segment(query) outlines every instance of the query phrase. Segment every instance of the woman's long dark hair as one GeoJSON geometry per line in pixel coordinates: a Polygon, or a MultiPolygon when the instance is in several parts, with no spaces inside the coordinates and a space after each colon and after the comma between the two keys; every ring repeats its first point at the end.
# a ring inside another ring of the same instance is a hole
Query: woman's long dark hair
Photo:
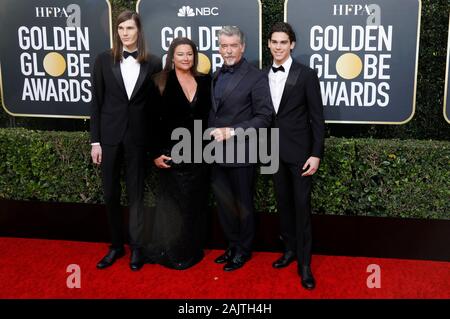
{"type": "Polygon", "coordinates": [[[140,17],[138,13],[128,10],[126,10],[120,13],[116,21],[114,32],[113,46],[112,51],[113,58],[116,63],[120,62],[122,58],[123,46],[118,33],[118,26],[125,21],[132,19],[135,23],[137,27],[138,31],[137,48],[138,52],[138,56],[136,60],[140,63],[144,62],[148,59],[142,26],[140,17]]]}
{"type": "Polygon", "coordinates": [[[175,49],[180,45],[189,45],[193,51],[194,59],[193,65],[190,69],[190,73],[194,76],[198,75],[197,67],[198,63],[198,52],[195,43],[191,40],[187,38],[183,37],[178,37],[173,40],[169,48],[167,55],[165,64],[164,69],[155,76],[155,82],[161,94],[163,94],[166,86],[167,80],[169,74],[174,68],[173,61],[175,49]]]}

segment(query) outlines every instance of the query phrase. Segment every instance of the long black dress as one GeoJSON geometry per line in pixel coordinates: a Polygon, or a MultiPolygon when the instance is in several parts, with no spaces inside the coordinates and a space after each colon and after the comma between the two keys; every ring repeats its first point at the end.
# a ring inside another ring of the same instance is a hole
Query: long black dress
{"type": "MultiPolygon", "coordinates": [[[[173,269],[186,269],[201,261],[204,255],[203,250],[206,228],[208,195],[210,184],[207,163],[182,163],[180,164],[172,164],[170,169],[159,169],[159,188],[157,192],[156,207],[154,214],[149,220],[151,232],[147,233],[149,240],[144,249],[148,263],[157,263],[173,269]]],[[[194,100],[188,101],[176,76],[175,71],[171,71],[168,76],[167,82],[158,107],[160,120],[157,136],[158,151],[154,154],[155,158],[165,153],[170,156],[170,151],[175,144],[179,142],[170,140],[172,130],[180,127],[187,128],[194,137],[194,120],[201,120],[203,129],[207,129],[207,118],[211,105],[210,89],[211,79],[209,75],[196,76],[197,88],[194,100]]],[[[192,156],[194,151],[192,146],[191,152],[192,156]]]]}

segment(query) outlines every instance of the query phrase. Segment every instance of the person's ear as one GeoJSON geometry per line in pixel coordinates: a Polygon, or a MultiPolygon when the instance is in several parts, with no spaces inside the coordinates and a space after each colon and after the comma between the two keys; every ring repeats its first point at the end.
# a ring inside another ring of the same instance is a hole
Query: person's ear
{"type": "Polygon", "coordinates": [[[295,47],[296,42],[295,41],[291,42],[290,50],[291,49],[292,51],[295,47]]]}

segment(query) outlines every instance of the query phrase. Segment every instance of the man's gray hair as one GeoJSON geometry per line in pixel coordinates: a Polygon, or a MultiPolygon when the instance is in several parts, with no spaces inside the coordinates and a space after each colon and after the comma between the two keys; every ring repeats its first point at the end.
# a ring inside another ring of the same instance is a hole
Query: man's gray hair
{"type": "Polygon", "coordinates": [[[245,43],[245,36],[243,32],[236,26],[223,26],[221,30],[219,30],[218,35],[218,37],[222,36],[222,35],[231,37],[232,36],[238,36],[242,45],[246,44],[245,43]]]}

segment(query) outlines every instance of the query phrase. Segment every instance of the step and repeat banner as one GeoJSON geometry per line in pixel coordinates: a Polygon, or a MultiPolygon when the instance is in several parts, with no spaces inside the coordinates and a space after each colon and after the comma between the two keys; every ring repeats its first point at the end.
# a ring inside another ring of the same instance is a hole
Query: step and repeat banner
{"type": "MultiPolygon", "coordinates": [[[[415,109],[421,2],[417,0],[340,1],[336,3],[326,0],[285,0],[285,20],[292,25],[297,34],[297,45],[292,55],[318,71],[326,121],[333,123],[404,124],[413,117],[415,109]]],[[[0,5],[0,27],[3,31],[0,43],[0,83],[3,107],[8,114],[15,116],[76,118],[89,118],[92,95],[91,74],[96,55],[112,46],[111,9],[108,0],[1,0],[0,5]]],[[[191,38],[199,47],[199,70],[204,73],[213,72],[222,65],[217,34],[223,25],[238,25],[244,32],[247,39],[245,57],[252,63],[262,68],[262,9],[260,0],[139,0],[135,7],[142,17],[144,32],[151,51],[164,61],[172,39],[181,36],[191,38]]],[[[450,123],[449,78],[450,58],[448,52],[443,116],[450,123]]]]}
{"type": "Polygon", "coordinates": [[[224,62],[219,53],[219,48],[217,32],[225,25],[236,25],[243,31],[246,37],[246,49],[244,55],[250,63],[260,67],[262,62],[261,31],[261,21],[262,17],[261,2],[257,0],[165,0],[138,0],[136,10],[141,15],[146,39],[152,53],[162,57],[163,64],[165,61],[166,54],[173,39],[177,37],[187,37],[191,39],[197,44],[199,53],[199,71],[204,73],[213,72],[224,62]]]}
{"type": "Polygon", "coordinates": [[[2,34],[0,41],[0,49],[2,104],[7,113],[14,116],[80,118],[88,118],[90,113],[89,107],[92,96],[91,91],[91,72],[97,54],[111,47],[111,12],[109,2],[105,0],[1,0],[0,5],[0,27],[2,34]]]}
{"type": "Polygon", "coordinates": [[[450,90],[450,83],[449,79],[450,67],[450,14],[449,17],[449,26],[447,52],[446,74],[445,80],[445,84],[444,105],[444,109],[443,111],[444,117],[449,124],[450,124],[450,103],[448,95],[450,90]]]}
{"type": "Polygon", "coordinates": [[[418,59],[421,1],[417,0],[379,0],[375,1],[347,0],[337,2],[326,0],[285,0],[285,20],[292,25],[297,35],[297,45],[292,55],[303,63],[317,70],[320,81],[326,122],[334,123],[403,124],[411,120],[415,111],[416,82],[418,59]]]}

